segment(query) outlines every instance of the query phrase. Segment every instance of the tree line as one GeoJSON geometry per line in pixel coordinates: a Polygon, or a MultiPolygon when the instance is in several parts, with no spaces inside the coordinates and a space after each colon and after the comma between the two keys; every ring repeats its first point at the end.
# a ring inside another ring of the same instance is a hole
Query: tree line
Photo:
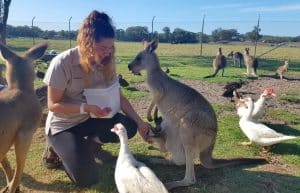
{"type": "MultiPolygon", "coordinates": [[[[175,44],[182,43],[198,43],[201,39],[203,43],[214,42],[239,41],[246,41],[246,40],[254,42],[256,38],[259,40],[270,43],[291,42],[300,42],[300,36],[294,37],[289,37],[267,36],[259,34],[260,30],[255,26],[252,31],[248,32],[244,34],[240,34],[236,29],[226,29],[220,28],[213,30],[211,35],[192,32],[179,28],[175,28],[172,33],[169,27],[163,27],[162,33],[154,32],[153,33],[149,32],[148,28],[144,26],[133,26],[126,29],[115,29],[116,35],[116,39],[120,41],[130,41],[136,42],[144,40],[150,40],[154,37],[158,37],[160,42],[171,43],[175,44]]],[[[36,26],[32,27],[28,26],[15,26],[7,25],[6,29],[8,38],[25,37],[32,37],[46,39],[70,39],[75,40],[77,36],[78,31],[70,31],[63,30],[59,31],[51,30],[43,30],[36,26]]]]}

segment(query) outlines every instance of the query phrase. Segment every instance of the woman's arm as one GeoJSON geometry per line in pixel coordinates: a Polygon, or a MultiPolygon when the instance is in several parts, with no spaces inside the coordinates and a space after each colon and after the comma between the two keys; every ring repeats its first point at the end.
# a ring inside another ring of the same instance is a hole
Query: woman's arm
{"type": "MultiPolygon", "coordinates": [[[[65,91],[49,86],[48,87],[48,109],[53,112],[58,113],[67,114],[71,114],[80,113],[80,108],[81,104],[79,104],[65,103],[61,102],[64,92],[65,91]]],[[[97,116],[100,117],[101,117],[105,116],[109,114],[111,110],[110,108],[106,108],[102,109],[99,107],[95,105],[91,105],[85,104],[84,107],[84,112],[88,113],[92,113],[97,116]]]]}
{"type": "Polygon", "coordinates": [[[136,122],[138,126],[138,130],[140,134],[145,141],[148,141],[148,135],[151,126],[147,123],[143,121],[133,108],[129,101],[128,100],[120,91],[120,101],[121,109],[125,114],[131,118],[136,122]]]}

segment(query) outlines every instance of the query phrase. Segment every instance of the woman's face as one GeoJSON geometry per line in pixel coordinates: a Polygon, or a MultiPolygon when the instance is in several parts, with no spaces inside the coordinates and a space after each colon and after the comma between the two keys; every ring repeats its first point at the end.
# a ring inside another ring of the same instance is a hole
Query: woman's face
{"type": "Polygon", "coordinates": [[[106,38],[102,40],[94,43],[93,48],[96,66],[95,67],[96,69],[100,68],[101,69],[106,66],[105,65],[109,64],[113,55],[115,50],[114,43],[114,39],[110,38],[106,38]]]}

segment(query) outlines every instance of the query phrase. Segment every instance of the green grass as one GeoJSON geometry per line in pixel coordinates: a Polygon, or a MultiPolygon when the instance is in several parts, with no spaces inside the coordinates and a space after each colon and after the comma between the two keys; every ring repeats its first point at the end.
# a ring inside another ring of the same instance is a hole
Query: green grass
{"type": "MultiPolygon", "coordinates": [[[[275,165],[269,169],[263,166],[241,167],[228,167],[221,169],[209,170],[196,165],[197,183],[193,186],[175,189],[174,193],[230,193],[252,193],[269,192],[292,193],[300,192],[300,138],[272,146],[269,152],[269,156],[276,157],[282,165],[275,165]],[[287,165],[287,171],[283,169],[283,165],[287,165]]],[[[45,143],[43,127],[36,132],[28,157],[22,180],[21,192],[59,192],[94,193],[98,192],[105,193],[117,193],[114,181],[114,163],[99,163],[99,170],[102,176],[97,184],[89,188],[79,188],[72,184],[63,170],[46,170],[41,163],[41,158],[45,143]]],[[[168,66],[170,70],[170,76],[175,79],[203,80],[212,83],[220,83],[229,82],[240,79],[247,79],[243,75],[244,69],[229,67],[225,70],[225,77],[218,76],[212,79],[202,79],[207,75],[212,73],[212,59],[219,45],[204,45],[204,57],[199,57],[199,45],[193,44],[180,45],[160,44],[157,51],[163,69],[168,66]]],[[[261,157],[261,147],[256,145],[243,146],[238,143],[248,140],[238,125],[238,119],[233,104],[215,104],[213,106],[217,114],[219,129],[215,148],[213,153],[216,158],[251,157],[261,157]]],[[[136,87],[136,83],[145,82],[145,73],[141,76],[134,76],[128,70],[127,65],[142,48],[141,43],[116,42],[117,56],[120,62],[117,67],[118,72],[131,84],[122,90],[125,96],[133,100],[150,97],[148,92],[136,87]]],[[[136,158],[144,162],[151,167],[163,182],[181,179],[184,175],[185,167],[154,165],[149,163],[149,157],[162,157],[166,154],[148,150],[149,144],[144,143],[137,134],[130,142],[130,147],[136,158]]],[[[261,61],[258,74],[274,74],[276,68],[282,64],[284,58],[290,58],[292,64],[287,75],[300,78],[300,61],[299,48],[282,47],[264,57],[261,61]]],[[[288,109],[277,109],[268,112],[264,119],[267,125],[284,134],[300,136],[300,115],[288,109]],[[268,120],[278,120],[287,124],[270,124],[268,120]]],[[[21,53],[32,45],[31,39],[8,39],[8,46],[21,53]]],[[[288,102],[297,102],[300,96],[299,89],[295,88],[279,98],[288,102]]],[[[61,51],[68,49],[69,41],[50,40],[50,49],[61,51]]],[[[242,51],[245,46],[221,45],[227,54],[230,50],[242,51]]],[[[107,144],[103,147],[117,156],[119,144],[107,144]]],[[[270,49],[270,47],[258,47],[258,55],[270,49]]],[[[5,181],[2,171],[0,171],[0,187],[4,186],[5,181]]],[[[37,66],[42,70],[46,70],[46,64],[40,62],[37,66]]],[[[14,161],[14,156],[12,150],[8,155],[10,160],[14,161]]],[[[36,85],[41,84],[37,79],[36,85]]],[[[228,60],[229,66],[232,61],[228,60]]],[[[39,42],[43,40],[35,40],[39,42]]]]}

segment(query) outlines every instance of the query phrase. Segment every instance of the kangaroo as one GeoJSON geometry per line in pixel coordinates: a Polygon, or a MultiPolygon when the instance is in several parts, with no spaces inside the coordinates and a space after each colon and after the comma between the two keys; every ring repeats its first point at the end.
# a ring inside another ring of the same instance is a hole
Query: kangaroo
{"type": "Polygon", "coordinates": [[[243,54],[240,52],[234,52],[232,51],[226,56],[232,58],[233,60],[233,62],[234,66],[238,66],[238,67],[242,68],[243,58],[243,54]]]}
{"type": "Polygon", "coordinates": [[[226,58],[222,53],[222,48],[219,48],[216,56],[214,60],[213,59],[213,64],[214,74],[204,77],[204,78],[208,78],[215,77],[219,71],[220,70],[222,69],[222,78],[224,74],[224,70],[226,66],[226,58]]]}
{"type": "Polygon", "coordinates": [[[253,56],[250,55],[249,50],[250,50],[249,48],[245,48],[244,57],[244,61],[246,65],[247,69],[247,73],[246,73],[248,77],[250,74],[250,70],[252,71],[252,75],[255,77],[258,77],[257,72],[258,63],[258,59],[253,57],[253,56]]]}
{"type": "Polygon", "coordinates": [[[276,75],[279,75],[281,80],[283,80],[283,74],[288,71],[288,67],[289,63],[287,60],[283,63],[285,64],[277,68],[276,75]]]}
{"type": "Polygon", "coordinates": [[[20,183],[21,177],[25,164],[26,156],[30,146],[33,134],[38,126],[42,115],[42,110],[34,89],[34,82],[35,76],[32,62],[43,55],[49,45],[45,44],[42,44],[35,46],[29,50],[22,56],[18,56],[3,45],[0,44],[1,53],[6,65],[6,78],[8,86],[7,90],[1,92],[0,95],[0,153],[0,159],[6,178],[7,186],[0,192],[15,193],[20,183]],[[16,161],[16,168],[14,174],[7,158],[6,155],[12,145],[15,147],[16,161]]]}
{"type": "MultiPolygon", "coordinates": [[[[155,104],[162,115],[163,122],[161,123],[168,122],[167,126],[172,126],[166,130],[172,130],[172,134],[176,135],[176,140],[173,140],[177,149],[176,151],[181,153],[185,164],[186,165],[185,176],[182,180],[167,183],[168,190],[180,186],[188,186],[196,183],[194,164],[194,159],[196,158],[200,159],[202,165],[207,168],[217,168],[230,165],[243,164],[253,164],[264,163],[266,159],[260,159],[240,158],[227,160],[223,159],[213,159],[212,154],[216,140],[217,132],[217,120],[216,115],[211,105],[202,95],[192,88],[170,77],[161,69],[158,56],[156,55],[155,51],[158,45],[158,40],[154,40],[146,46],[144,50],[138,53],[132,62],[128,66],[129,70],[136,75],[140,74],[140,71],[144,69],[147,73],[147,83],[155,104]]],[[[162,130],[166,129],[162,123],[162,130]]],[[[168,133],[166,133],[166,139],[168,139],[168,133]]]]}

